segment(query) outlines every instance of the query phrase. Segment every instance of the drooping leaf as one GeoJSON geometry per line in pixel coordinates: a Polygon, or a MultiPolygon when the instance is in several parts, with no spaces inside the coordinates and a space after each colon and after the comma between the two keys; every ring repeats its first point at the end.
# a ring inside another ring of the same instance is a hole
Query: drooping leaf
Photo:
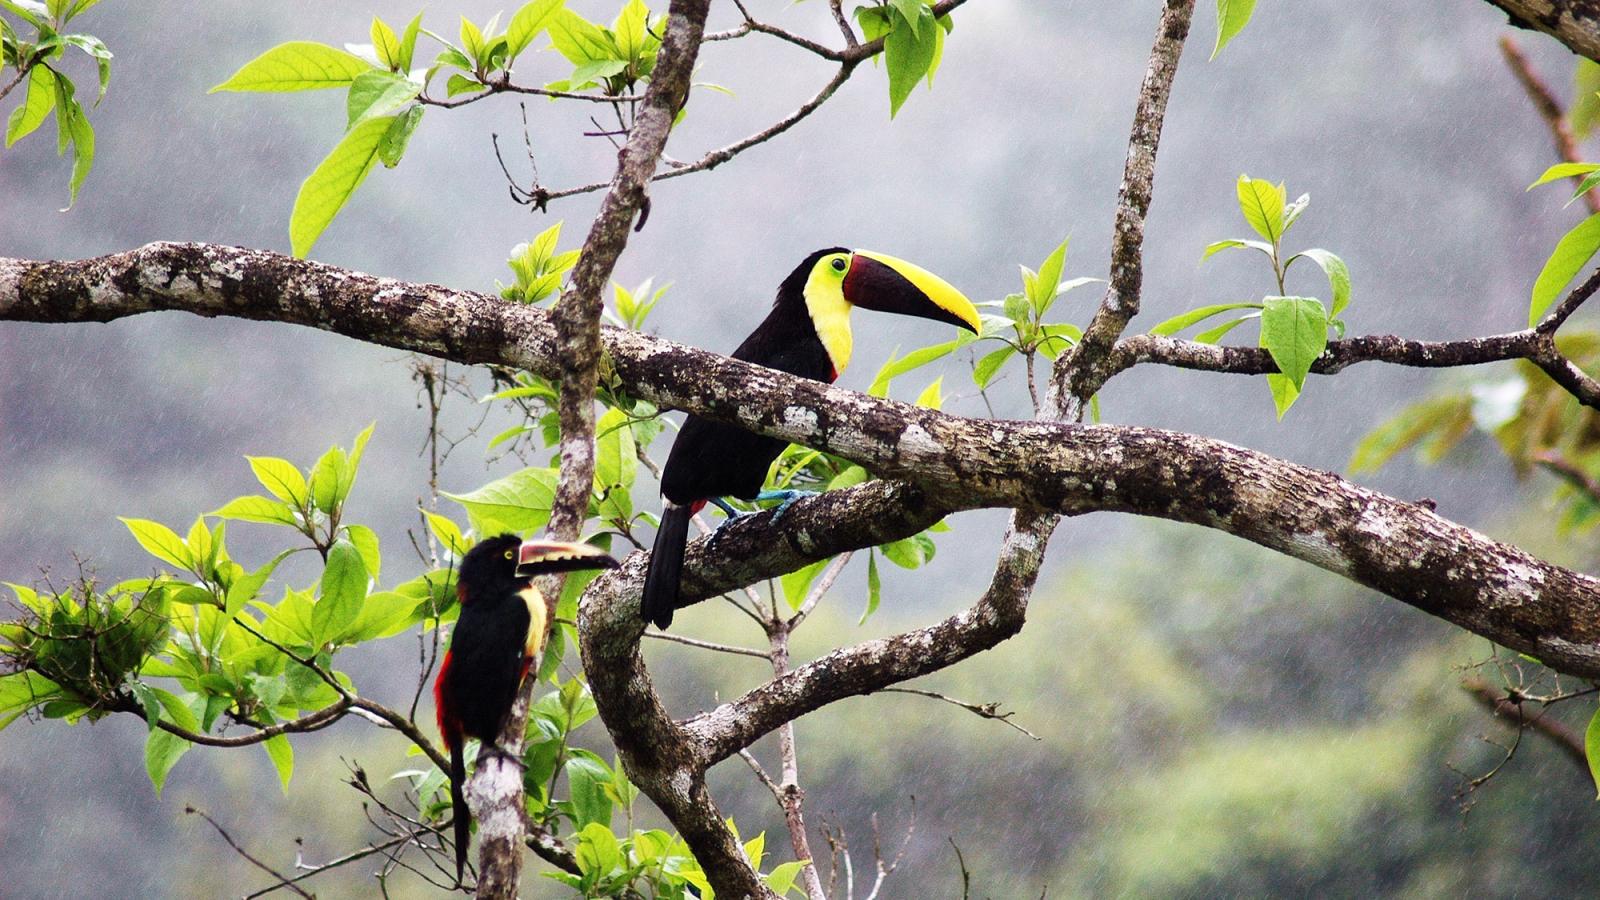
{"type": "Polygon", "coordinates": [[[885,64],[888,74],[891,114],[892,119],[932,64],[937,45],[931,11],[919,3],[917,7],[916,19],[928,19],[925,27],[913,25],[901,16],[885,37],[885,64]]]}
{"type": "Polygon", "coordinates": [[[30,70],[26,98],[9,116],[6,134],[6,146],[10,147],[23,137],[37,129],[55,107],[57,96],[57,78],[53,70],[43,64],[37,64],[30,70]]]}
{"type": "Polygon", "coordinates": [[[1282,372],[1293,384],[1296,389],[1301,389],[1312,364],[1327,345],[1327,314],[1320,301],[1308,298],[1284,297],[1269,297],[1264,299],[1261,321],[1260,345],[1266,348],[1282,372]]]}
{"type": "Polygon", "coordinates": [[[1567,113],[1568,123],[1575,137],[1581,140],[1588,138],[1600,113],[1600,79],[1600,63],[1580,57],[1575,68],[1573,98],[1567,113]]]}
{"type": "Polygon", "coordinates": [[[867,604],[857,624],[864,624],[878,609],[881,599],[881,577],[876,563],[877,555],[876,550],[869,550],[867,579],[868,593],[867,604]]]}
{"type": "Polygon", "coordinates": [[[424,107],[418,103],[407,108],[396,117],[380,141],[378,148],[379,159],[386,168],[394,168],[399,162],[424,113],[424,107]]]}
{"type": "Polygon", "coordinates": [[[1337,318],[1347,305],[1350,298],[1351,282],[1350,273],[1347,265],[1341,258],[1329,251],[1319,248],[1313,248],[1301,252],[1290,258],[1285,264],[1285,271],[1295,259],[1302,257],[1312,260],[1324,271],[1329,282],[1332,296],[1329,318],[1337,318]]]}
{"type": "Polygon", "coordinates": [[[359,75],[374,68],[369,62],[347,51],[316,42],[294,41],[278,45],[247,63],[225,81],[210,89],[210,93],[226,91],[281,92],[334,88],[348,85],[359,75]]]}
{"type": "Polygon", "coordinates": [[[281,788],[286,796],[294,767],[294,751],[291,743],[286,735],[279,734],[263,742],[263,747],[272,762],[280,780],[281,788]]]}
{"type": "Polygon", "coordinates": [[[370,69],[356,76],[350,83],[347,99],[347,128],[369,118],[391,114],[408,104],[420,93],[422,85],[402,75],[383,70],[370,69]]]}
{"type": "Polygon", "coordinates": [[[1600,799],[1600,709],[1597,709],[1586,728],[1585,745],[1587,759],[1591,776],[1597,788],[1597,799],[1600,799]]]}

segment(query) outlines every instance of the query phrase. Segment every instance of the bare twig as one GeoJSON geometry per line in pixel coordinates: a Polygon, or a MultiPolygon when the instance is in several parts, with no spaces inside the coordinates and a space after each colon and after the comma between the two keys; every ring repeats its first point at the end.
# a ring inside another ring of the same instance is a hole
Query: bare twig
{"type": "Polygon", "coordinates": [[[1522,707],[1529,698],[1494,687],[1481,679],[1470,679],[1462,684],[1463,689],[1496,716],[1509,722],[1514,728],[1534,730],[1547,739],[1587,775],[1590,770],[1583,736],[1564,723],[1550,716],[1547,708],[1530,717],[1522,707]]]}
{"type": "Polygon", "coordinates": [[[980,717],[1000,722],[1038,742],[1041,738],[1011,720],[1014,711],[1000,712],[999,703],[993,701],[981,704],[962,700],[934,691],[904,687],[888,687],[884,692],[913,694],[943,701],[967,710],[980,717]]]}
{"type": "Polygon", "coordinates": [[[206,813],[191,806],[186,806],[185,813],[199,816],[212,826],[223,839],[239,856],[276,879],[279,885],[292,891],[307,900],[314,900],[313,896],[296,885],[293,879],[285,876],[261,861],[244,849],[225,829],[206,813]]]}
{"type": "Polygon", "coordinates": [[[647,632],[643,636],[650,638],[672,642],[712,651],[754,657],[765,661],[769,658],[768,654],[759,650],[692,638],[668,632],[647,632]]]}

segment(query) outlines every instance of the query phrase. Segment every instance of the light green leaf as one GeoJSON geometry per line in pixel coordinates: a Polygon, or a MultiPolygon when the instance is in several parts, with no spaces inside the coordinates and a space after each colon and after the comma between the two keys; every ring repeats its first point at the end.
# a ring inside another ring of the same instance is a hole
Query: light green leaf
{"type": "Polygon", "coordinates": [[[1264,300],[1261,322],[1260,345],[1266,348],[1283,374],[1290,380],[1297,391],[1301,388],[1312,364],[1326,346],[1328,321],[1326,311],[1320,301],[1314,299],[1289,297],[1269,297],[1264,300]]]}
{"type": "Polygon", "coordinates": [[[868,393],[874,396],[886,396],[889,385],[894,378],[942,358],[967,342],[959,338],[954,340],[917,349],[903,357],[893,357],[879,369],[868,389],[868,393]]]}
{"type": "Polygon", "coordinates": [[[246,458],[259,482],[277,498],[294,507],[304,506],[308,493],[306,482],[298,468],[286,460],[274,457],[259,457],[247,456],[246,458]]]}
{"type": "Polygon", "coordinates": [[[360,554],[367,573],[374,580],[378,579],[380,574],[381,558],[378,535],[369,527],[357,524],[344,527],[345,534],[360,554]]]}
{"type": "Polygon", "coordinates": [[[508,60],[513,59],[522,53],[537,36],[541,32],[545,30],[555,13],[562,8],[564,0],[530,0],[515,13],[508,24],[506,34],[508,49],[508,60]]]}
{"type": "Polygon", "coordinates": [[[379,159],[379,148],[396,117],[376,117],[363,121],[349,130],[339,143],[303,183],[296,198],[291,216],[290,233],[293,255],[304,258],[320,236],[379,159]]]}
{"type": "Polygon", "coordinates": [[[423,509],[424,515],[434,536],[446,549],[453,556],[459,558],[471,547],[454,521],[446,517],[423,509]]]}
{"type": "Polygon", "coordinates": [[[1271,245],[1260,241],[1240,239],[1228,239],[1208,244],[1204,250],[1202,257],[1202,261],[1209,258],[1222,250],[1244,247],[1256,249],[1271,257],[1274,253],[1271,245]]]}
{"type": "Polygon", "coordinates": [[[869,550],[869,556],[867,578],[868,591],[867,604],[857,624],[864,624],[878,609],[881,599],[881,578],[876,561],[877,557],[876,550],[869,550]]]}
{"type": "Polygon", "coordinates": [[[400,38],[396,66],[399,72],[410,72],[414,55],[415,46],[420,30],[422,14],[420,11],[407,25],[400,38]]]}
{"type": "Polygon", "coordinates": [[[1313,248],[1301,252],[1290,258],[1285,264],[1285,272],[1294,260],[1301,257],[1310,259],[1321,267],[1328,278],[1332,294],[1330,318],[1337,318],[1347,305],[1350,299],[1351,281],[1348,266],[1341,258],[1329,251],[1319,248],[1313,248]]]}
{"type": "Polygon", "coordinates": [[[185,542],[168,527],[160,523],[148,520],[119,517],[143,548],[152,555],[163,561],[180,569],[188,570],[193,568],[195,562],[185,542]]]}
{"type": "Polygon", "coordinates": [[[1532,183],[1524,190],[1531,190],[1536,187],[1552,182],[1572,177],[1584,176],[1600,170],[1600,164],[1564,162],[1549,167],[1532,183]]]}
{"type": "MultiPolygon", "coordinates": [[[[892,120],[911,92],[928,71],[932,63],[937,43],[932,27],[922,28],[908,24],[894,26],[885,37],[885,63],[888,74],[892,120]]],[[[918,18],[926,16],[932,26],[932,12],[926,7],[918,4],[918,18]]]]}
{"type": "Polygon", "coordinates": [[[1018,352],[1015,347],[1008,344],[987,354],[978,360],[973,369],[973,380],[980,389],[986,388],[1001,368],[1012,356],[1018,352]]]}
{"type": "Polygon", "coordinates": [[[231,91],[280,92],[333,88],[348,85],[359,75],[374,68],[370,63],[349,52],[320,43],[304,41],[294,41],[278,45],[247,63],[224,82],[213,87],[209,92],[231,91]]]}
{"type": "Polygon", "coordinates": [[[549,18],[546,27],[556,50],[575,66],[607,59],[618,59],[620,55],[614,43],[600,28],[576,13],[563,7],[549,18]]]}
{"type": "Polygon", "coordinates": [[[1283,219],[1286,200],[1286,192],[1282,185],[1274,185],[1264,179],[1253,179],[1246,175],[1241,175],[1235,186],[1241,212],[1247,222],[1261,237],[1274,244],[1281,238],[1283,231],[1283,219]]]}
{"type": "Polygon", "coordinates": [[[58,120],[64,113],[73,149],[74,161],[69,183],[69,210],[75,202],[82,184],[92,168],[95,155],[95,133],[80,104],[74,99],[63,106],[58,104],[57,112],[58,120]]]}
{"type": "Polygon", "coordinates": [[[206,514],[226,519],[298,527],[299,522],[290,507],[276,500],[258,495],[247,495],[232,499],[222,507],[206,514]]]}
{"type": "Polygon", "coordinates": [[[414,615],[417,611],[417,598],[391,591],[373,593],[367,596],[358,615],[346,630],[335,638],[336,643],[354,645],[370,640],[389,637],[407,630],[415,620],[414,615]]]}
{"type": "Polygon", "coordinates": [[[1566,233],[1559,241],[1536,280],[1532,291],[1528,321],[1530,327],[1536,325],[1557,297],[1600,248],[1600,213],[1588,217],[1566,233]]]}
{"type": "Polygon", "coordinates": [[[1588,138],[1600,113],[1600,72],[1600,64],[1585,58],[1579,58],[1575,67],[1573,100],[1568,109],[1567,118],[1574,136],[1580,140],[1588,138]]]}
{"type": "Polygon", "coordinates": [[[6,136],[6,146],[10,147],[23,137],[37,129],[56,105],[57,91],[57,79],[53,70],[43,64],[37,64],[30,70],[26,98],[9,116],[6,136]]]}
{"type": "Polygon", "coordinates": [[[397,116],[379,143],[378,154],[380,161],[388,168],[395,168],[403,155],[411,137],[424,114],[424,107],[416,103],[397,116]]]}
{"type": "Polygon", "coordinates": [[[311,624],[316,643],[320,645],[328,643],[344,632],[358,617],[367,593],[368,577],[361,554],[348,540],[338,540],[330,548],[320,587],[320,595],[312,610],[311,624]]]}
{"type": "Polygon", "coordinates": [[[371,69],[356,76],[350,84],[347,99],[347,128],[363,120],[392,113],[409,103],[420,93],[422,85],[404,76],[377,69],[371,69]]]}
{"type": "Polygon", "coordinates": [[[1245,322],[1259,317],[1259,313],[1253,313],[1196,334],[1194,340],[1199,343],[1216,344],[1227,334],[1237,327],[1245,322]]]}
{"type": "Polygon", "coordinates": [[[1248,24],[1254,9],[1256,0],[1217,0],[1217,12],[1218,34],[1210,59],[1215,59],[1225,45],[1240,33],[1248,24]]]}
{"type": "Polygon", "coordinates": [[[557,477],[557,469],[530,467],[485,485],[470,493],[458,495],[445,492],[440,494],[462,505],[467,511],[474,530],[482,537],[492,533],[492,528],[508,529],[521,532],[533,531],[543,527],[549,518],[557,477]]]}
{"type": "Polygon", "coordinates": [[[944,397],[942,393],[942,376],[939,376],[924,389],[914,401],[914,405],[937,410],[942,408],[942,404],[944,397]]]}
{"type": "Polygon", "coordinates": [[[613,810],[612,800],[606,795],[605,786],[611,779],[610,770],[604,763],[584,755],[577,755],[567,761],[565,768],[569,784],[569,794],[573,808],[576,827],[581,830],[593,823],[609,828],[613,810]]]}
{"type": "Polygon", "coordinates": [[[783,863],[777,866],[769,873],[763,876],[768,889],[781,896],[785,895],[794,887],[799,874],[806,866],[810,864],[810,860],[796,860],[783,863]]]}
{"type": "Polygon", "coordinates": [[[150,732],[146,742],[145,755],[146,771],[159,798],[166,779],[174,765],[192,746],[189,742],[166,731],[158,729],[150,732]]]}
{"type": "Polygon", "coordinates": [[[11,12],[37,28],[44,26],[50,16],[45,4],[36,0],[0,0],[0,7],[11,12]]]}
{"type": "Polygon", "coordinates": [[[1059,244],[1040,266],[1035,281],[1035,287],[1028,297],[1038,315],[1043,315],[1055,298],[1059,288],[1060,279],[1068,246],[1068,239],[1059,244]]]}
{"type": "Polygon", "coordinates": [[[280,734],[265,741],[263,747],[271,760],[278,774],[283,792],[287,796],[287,791],[294,768],[294,754],[292,745],[286,735],[280,734]]]}
{"type": "Polygon", "coordinates": [[[1600,798],[1600,709],[1597,709],[1586,728],[1585,742],[1586,754],[1591,776],[1597,787],[1597,798],[1600,798]]]}
{"type": "Polygon", "coordinates": [[[1211,317],[1228,311],[1247,308],[1260,309],[1263,304],[1256,302],[1239,302],[1208,305],[1191,310],[1163,321],[1152,328],[1150,333],[1155,335],[1170,336],[1211,317]]]}
{"type": "Polygon", "coordinates": [[[889,0],[890,7],[899,13],[900,17],[909,25],[916,36],[921,37],[922,18],[925,7],[923,0],[889,0]]]}
{"type": "Polygon", "coordinates": [[[804,602],[813,581],[817,578],[830,560],[825,558],[780,577],[780,586],[786,602],[792,610],[797,610],[804,602]]]}
{"type": "Polygon", "coordinates": [[[332,513],[348,494],[348,486],[345,481],[348,460],[344,450],[334,445],[325,452],[312,468],[309,487],[315,507],[325,513],[332,513]]]}
{"type": "Polygon", "coordinates": [[[1267,380],[1275,405],[1277,417],[1280,421],[1288,410],[1298,398],[1300,391],[1290,379],[1280,374],[1268,374],[1267,380]]]}

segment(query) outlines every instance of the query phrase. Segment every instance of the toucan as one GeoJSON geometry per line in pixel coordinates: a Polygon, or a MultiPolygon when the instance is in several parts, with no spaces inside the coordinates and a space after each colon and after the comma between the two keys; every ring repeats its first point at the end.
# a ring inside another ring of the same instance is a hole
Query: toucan
{"type": "MultiPolygon", "coordinates": [[[[809,379],[833,383],[848,364],[853,346],[849,318],[852,307],[934,319],[979,333],[980,321],[976,309],[964,295],[941,278],[911,263],[880,253],[834,247],[812,253],[780,284],[770,314],[737,348],[731,357],[809,379]]],[[[769,467],[787,445],[785,441],[689,414],[675,440],[660,479],[664,508],[650,558],[641,604],[642,618],[664,629],[670,625],[676,607],[689,521],[708,501],[735,515],[722,498],[783,499],[778,515],[803,491],[761,492],[769,467]]]]}
{"type": "Polygon", "coordinates": [[[550,622],[550,608],[531,580],[538,575],[582,569],[615,568],[618,562],[591,544],[535,540],[524,541],[514,534],[503,534],[477,542],[462,558],[456,579],[460,610],[450,646],[445,654],[434,687],[438,728],[450,754],[450,776],[458,882],[464,872],[471,815],[464,798],[465,766],[462,747],[467,736],[481,741],[480,758],[485,753],[503,753],[497,742],[524,679],[543,649],[550,622]]]}

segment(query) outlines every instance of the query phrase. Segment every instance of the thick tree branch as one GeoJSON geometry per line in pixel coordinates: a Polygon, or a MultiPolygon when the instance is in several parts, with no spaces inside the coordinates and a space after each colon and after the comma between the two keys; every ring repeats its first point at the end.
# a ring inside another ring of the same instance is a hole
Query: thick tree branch
{"type": "MultiPolygon", "coordinates": [[[[1073,514],[1098,510],[1119,511],[1189,522],[1232,533],[1350,578],[1574,675],[1600,677],[1600,584],[1443,519],[1429,510],[1370,491],[1331,475],[1214,440],[1153,429],[971,420],[796,378],[637,333],[606,328],[603,339],[618,377],[635,396],[846,456],[882,477],[914,480],[797,503],[774,530],[764,515],[731,525],[713,567],[694,546],[687,559],[685,600],[755,581],[835,553],[912,534],[953,510],[991,505],[1073,514]],[[851,517],[863,497],[913,531],[902,533],[851,517]]],[[[137,251],[73,263],[0,260],[0,319],[35,321],[104,321],[160,308],[308,324],[390,346],[438,354],[463,363],[498,363],[555,375],[555,336],[547,315],[537,309],[430,285],[411,285],[263,252],[196,245],[154,245],[137,251]]],[[[606,622],[637,621],[637,597],[624,594],[612,602],[635,608],[606,622]]],[[[613,630],[599,640],[638,637],[613,630]]]]}
{"type": "Polygon", "coordinates": [[[1486,0],[1507,13],[1511,25],[1521,28],[1540,31],[1553,37],[1579,55],[1600,61],[1600,6],[1589,0],[1486,0]]]}

